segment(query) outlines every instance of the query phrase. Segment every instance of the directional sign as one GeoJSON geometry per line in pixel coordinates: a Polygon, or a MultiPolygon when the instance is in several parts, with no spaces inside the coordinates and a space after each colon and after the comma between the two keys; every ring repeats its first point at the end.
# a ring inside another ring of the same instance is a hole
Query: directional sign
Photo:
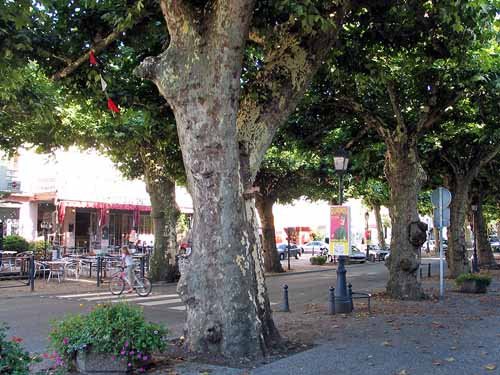
{"type": "Polygon", "coordinates": [[[440,207],[440,200],[442,203],[443,208],[448,207],[451,202],[451,198],[452,198],[451,194],[449,190],[443,187],[440,187],[431,192],[431,201],[434,207],[440,207]]]}
{"type": "Polygon", "coordinates": [[[441,214],[441,210],[435,207],[434,212],[434,226],[437,228],[441,228],[441,222],[443,227],[446,227],[450,225],[450,208],[443,208],[442,211],[442,223],[441,220],[440,216],[441,214]]]}

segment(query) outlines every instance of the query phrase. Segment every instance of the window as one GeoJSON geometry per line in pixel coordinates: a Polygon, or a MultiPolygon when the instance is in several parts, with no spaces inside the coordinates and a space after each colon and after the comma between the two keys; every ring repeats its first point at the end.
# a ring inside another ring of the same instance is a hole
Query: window
{"type": "Polygon", "coordinates": [[[152,219],[150,215],[148,214],[140,214],[140,219],[139,234],[153,234],[153,230],[152,219]]]}

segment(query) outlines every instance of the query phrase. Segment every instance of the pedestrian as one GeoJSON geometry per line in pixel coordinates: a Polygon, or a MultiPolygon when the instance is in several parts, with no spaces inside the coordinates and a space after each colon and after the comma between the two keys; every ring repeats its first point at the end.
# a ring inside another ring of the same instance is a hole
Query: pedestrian
{"type": "Polygon", "coordinates": [[[122,249],[122,266],[126,269],[127,275],[125,279],[129,286],[127,293],[132,293],[133,291],[133,283],[135,279],[134,272],[134,268],[135,268],[132,256],[131,255],[128,246],[123,246],[122,249]]]}

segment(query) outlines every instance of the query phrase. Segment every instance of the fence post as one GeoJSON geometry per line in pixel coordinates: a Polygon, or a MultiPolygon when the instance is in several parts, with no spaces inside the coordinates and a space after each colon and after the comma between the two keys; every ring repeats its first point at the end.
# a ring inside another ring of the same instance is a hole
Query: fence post
{"type": "Polygon", "coordinates": [[[328,314],[331,315],[335,315],[335,296],[334,294],[335,288],[332,286],[329,287],[328,304],[328,314]]]}
{"type": "Polygon", "coordinates": [[[428,276],[430,279],[431,275],[431,263],[428,263],[428,276]]]}
{"type": "Polygon", "coordinates": [[[283,287],[283,300],[281,308],[281,312],[290,312],[289,306],[288,293],[288,285],[285,284],[283,287]]]}
{"type": "Polygon", "coordinates": [[[140,274],[141,278],[144,278],[145,272],[145,262],[144,255],[141,255],[140,260],[140,274]]]}
{"type": "Polygon", "coordinates": [[[34,291],[35,277],[35,265],[34,256],[32,253],[29,258],[29,273],[30,291],[32,292],[34,291]]]}
{"type": "Polygon", "coordinates": [[[422,268],[420,264],[419,269],[420,278],[421,280],[423,276],[422,275],[422,268]]]}
{"type": "Polygon", "coordinates": [[[100,287],[100,282],[101,266],[102,260],[100,256],[98,256],[97,259],[97,268],[96,272],[97,282],[97,287],[100,287]]]}

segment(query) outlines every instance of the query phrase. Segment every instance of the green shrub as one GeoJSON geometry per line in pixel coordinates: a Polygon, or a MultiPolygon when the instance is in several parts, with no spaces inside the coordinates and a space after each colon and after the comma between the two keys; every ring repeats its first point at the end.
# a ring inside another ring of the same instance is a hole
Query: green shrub
{"type": "Polygon", "coordinates": [[[125,359],[130,363],[137,367],[149,359],[152,353],[164,351],[166,347],[165,338],[167,330],[158,324],[146,322],[142,309],[136,306],[132,306],[126,303],[118,303],[98,306],[86,315],[80,314],[67,316],[64,320],[53,322],[53,328],[49,335],[51,345],[61,357],[65,366],[71,367],[78,352],[91,350],[96,353],[111,354],[117,360],[125,359]]]}
{"type": "Polygon", "coordinates": [[[314,256],[310,258],[310,263],[313,265],[322,265],[326,263],[327,257],[325,256],[314,256]]]}
{"type": "Polygon", "coordinates": [[[23,237],[16,235],[9,235],[4,237],[3,242],[3,246],[4,250],[20,252],[23,252],[29,250],[29,243],[23,237]]]}
{"type": "MultiPolygon", "coordinates": [[[[44,255],[45,247],[45,241],[43,240],[37,240],[39,241],[34,241],[29,244],[29,247],[31,251],[33,251],[34,254],[36,258],[40,258],[44,255]]],[[[48,249],[48,245],[47,243],[47,247],[48,249]]]]}
{"type": "Polygon", "coordinates": [[[29,375],[29,367],[32,362],[34,362],[27,351],[25,351],[21,344],[22,340],[21,338],[13,336],[10,340],[7,340],[7,326],[4,324],[0,324],[0,374],[5,375],[29,375]]]}
{"type": "Polygon", "coordinates": [[[469,273],[463,273],[458,276],[455,281],[458,286],[462,285],[465,281],[470,280],[474,280],[480,285],[489,286],[492,280],[491,276],[485,274],[469,273]]]}

